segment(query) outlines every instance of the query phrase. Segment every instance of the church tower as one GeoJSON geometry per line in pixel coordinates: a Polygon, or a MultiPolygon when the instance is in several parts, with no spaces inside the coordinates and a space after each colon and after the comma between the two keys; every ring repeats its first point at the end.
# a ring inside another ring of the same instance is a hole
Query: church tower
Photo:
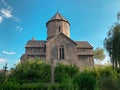
{"type": "Polygon", "coordinates": [[[56,36],[60,33],[64,33],[66,36],[70,37],[70,24],[64,17],[60,15],[61,14],[57,12],[46,24],[47,30],[47,40],[51,39],[51,38],[56,36]]]}

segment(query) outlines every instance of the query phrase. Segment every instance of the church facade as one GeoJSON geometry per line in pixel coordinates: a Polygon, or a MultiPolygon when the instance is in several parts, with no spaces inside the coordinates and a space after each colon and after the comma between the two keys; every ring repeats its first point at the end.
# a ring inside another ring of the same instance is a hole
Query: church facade
{"type": "Polygon", "coordinates": [[[86,41],[75,41],[70,38],[70,24],[61,14],[57,12],[46,24],[47,30],[47,37],[46,41],[38,40],[33,39],[28,41],[25,47],[25,54],[22,55],[20,59],[21,61],[22,62],[23,62],[31,58],[35,58],[36,57],[40,58],[46,62],[50,62],[51,58],[52,59],[57,63],[61,62],[59,63],[73,64],[77,65],[81,70],[85,67],[92,67],[94,66],[93,53],[93,47],[86,41]]]}

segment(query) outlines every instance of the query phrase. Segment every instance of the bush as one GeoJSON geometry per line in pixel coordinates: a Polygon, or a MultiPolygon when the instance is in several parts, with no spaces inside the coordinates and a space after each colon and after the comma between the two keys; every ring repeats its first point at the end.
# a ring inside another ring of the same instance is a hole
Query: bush
{"type": "Polygon", "coordinates": [[[2,83],[0,87],[1,87],[2,90],[15,90],[20,86],[18,85],[20,84],[16,83],[9,81],[8,81],[3,83],[2,83]]]}
{"type": "Polygon", "coordinates": [[[118,77],[117,75],[118,75],[116,71],[113,71],[112,66],[106,66],[101,65],[97,66],[92,69],[89,69],[87,68],[83,71],[91,75],[97,79],[100,79],[104,77],[109,77],[114,78],[114,79],[118,77]]]}
{"type": "Polygon", "coordinates": [[[12,79],[12,81],[16,81],[22,84],[22,83],[26,82],[30,83],[35,82],[49,82],[50,80],[50,65],[48,64],[43,63],[39,60],[40,61],[33,60],[35,61],[27,61],[23,63],[19,63],[16,67],[11,70],[11,75],[10,73],[9,78],[10,82],[12,79]]]}
{"type": "Polygon", "coordinates": [[[102,90],[120,90],[120,80],[119,79],[115,79],[110,77],[104,77],[100,79],[99,82],[99,89],[102,90]]]}
{"type": "Polygon", "coordinates": [[[55,68],[55,81],[61,83],[72,83],[72,79],[75,75],[79,73],[79,68],[77,66],[67,65],[62,64],[58,64],[55,68]]]}
{"type": "Polygon", "coordinates": [[[43,84],[29,84],[17,85],[13,84],[15,85],[9,84],[11,85],[5,84],[4,85],[0,87],[0,89],[5,90],[75,90],[74,86],[73,85],[63,84],[51,84],[47,85],[43,84]]]}
{"type": "MultiPolygon", "coordinates": [[[[118,75],[118,73],[113,71],[111,66],[102,66],[96,67],[92,69],[86,69],[80,73],[79,68],[76,66],[69,65],[59,64],[56,66],[55,67],[55,83],[58,83],[56,84],[52,85],[49,83],[51,80],[51,66],[48,64],[44,63],[41,61],[34,60],[32,61],[27,61],[23,63],[16,65],[16,67],[11,69],[11,74],[7,76],[5,76],[5,78],[0,78],[0,89],[3,88],[3,90],[94,90],[100,88],[100,90],[120,90],[120,72],[118,75]],[[39,84],[40,83],[42,84],[39,84]]],[[[3,76],[0,76],[0,77],[4,77],[3,76]]]]}
{"type": "Polygon", "coordinates": [[[85,72],[83,72],[79,74],[74,77],[74,83],[79,89],[80,90],[95,90],[96,86],[97,88],[97,83],[95,78],[87,73],[85,72]]]}

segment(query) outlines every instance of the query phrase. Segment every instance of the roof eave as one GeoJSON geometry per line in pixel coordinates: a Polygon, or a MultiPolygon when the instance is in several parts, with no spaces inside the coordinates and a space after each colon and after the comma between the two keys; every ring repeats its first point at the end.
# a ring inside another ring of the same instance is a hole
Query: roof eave
{"type": "Polygon", "coordinates": [[[66,22],[70,25],[71,24],[67,21],[62,19],[53,19],[55,20],[50,20],[46,23],[46,27],[50,22],[58,21],[62,21],[66,22]]]}

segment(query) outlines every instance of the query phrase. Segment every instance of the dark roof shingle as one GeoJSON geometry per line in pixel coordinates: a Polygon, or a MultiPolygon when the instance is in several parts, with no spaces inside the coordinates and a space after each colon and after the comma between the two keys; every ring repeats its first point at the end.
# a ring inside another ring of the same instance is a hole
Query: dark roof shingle
{"type": "Polygon", "coordinates": [[[82,48],[94,48],[86,41],[76,41],[77,45],[77,47],[82,48]]]}
{"type": "Polygon", "coordinates": [[[26,45],[26,47],[45,47],[46,43],[46,41],[34,40],[29,40],[26,45]]]}

